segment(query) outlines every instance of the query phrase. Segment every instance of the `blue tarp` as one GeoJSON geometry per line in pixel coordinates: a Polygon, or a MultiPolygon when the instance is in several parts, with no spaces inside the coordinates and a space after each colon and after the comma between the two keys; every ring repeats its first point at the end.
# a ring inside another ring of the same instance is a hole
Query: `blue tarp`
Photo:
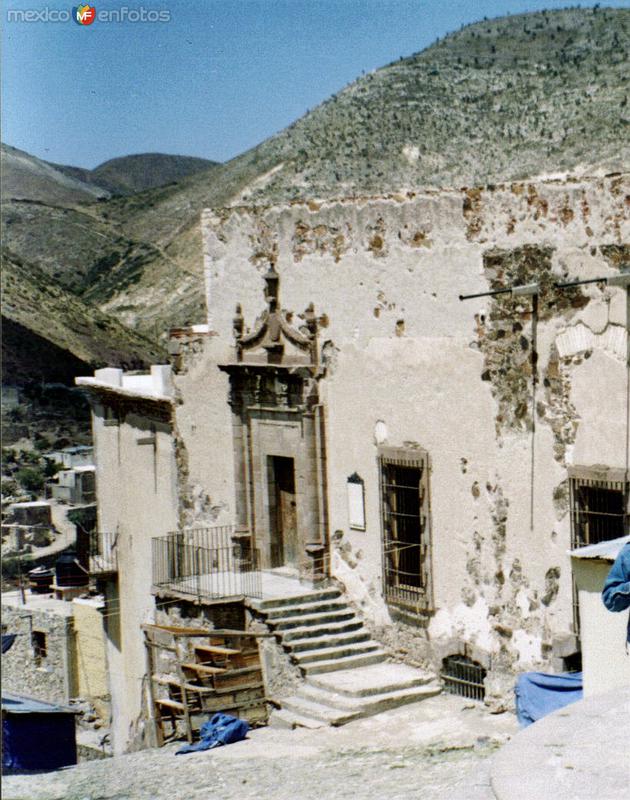
{"type": "Polygon", "coordinates": [[[2,634],[2,639],[1,650],[2,654],[6,653],[11,647],[17,638],[17,634],[2,634]]]}
{"type": "Polygon", "coordinates": [[[583,695],[582,672],[571,673],[549,674],[538,672],[527,672],[520,675],[515,688],[517,717],[521,726],[525,727],[554,711],[581,699],[583,695]]]}
{"type": "Polygon", "coordinates": [[[217,713],[207,722],[202,725],[200,731],[200,739],[197,743],[186,745],[179,749],[175,754],[183,754],[211,749],[219,746],[236,742],[245,738],[250,728],[249,724],[245,721],[223,713],[217,713]]]}
{"type": "Polygon", "coordinates": [[[2,696],[2,731],[3,735],[2,768],[3,773],[49,770],[76,764],[77,756],[75,737],[75,710],[4,692],[2,696]]]}

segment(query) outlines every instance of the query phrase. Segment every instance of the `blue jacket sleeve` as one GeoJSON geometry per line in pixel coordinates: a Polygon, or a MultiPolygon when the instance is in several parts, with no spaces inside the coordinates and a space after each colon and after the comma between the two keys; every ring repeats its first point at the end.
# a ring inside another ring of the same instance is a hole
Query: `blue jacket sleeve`
{"type": "Polygon", "coordinates": [[[605,582],[602,593],[602,598],[605,605],[610,611],[618,612],[630,607],[630,544],[625,544],[610,570],[605,582]]]}

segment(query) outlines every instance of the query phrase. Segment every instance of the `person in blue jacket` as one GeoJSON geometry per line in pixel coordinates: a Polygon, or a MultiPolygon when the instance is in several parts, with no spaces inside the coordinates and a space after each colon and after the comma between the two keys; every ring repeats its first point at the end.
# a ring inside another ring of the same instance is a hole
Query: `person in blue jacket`
{"type": "MultiPolygon", "coordinates": [[[[614,612],[619,612],[630,608],[630,542],[625,544],[619,553],[609,572],[603,587],[602,598],[607,609],[614,612]]],[[[626,641],[630,643],[630,617],[629,615],[626,641]]]]}

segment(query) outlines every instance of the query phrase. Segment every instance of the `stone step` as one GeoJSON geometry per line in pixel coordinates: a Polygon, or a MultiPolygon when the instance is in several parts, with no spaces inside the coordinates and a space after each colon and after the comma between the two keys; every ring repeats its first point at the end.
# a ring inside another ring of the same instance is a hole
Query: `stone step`
{"type": "Polygon", "coordinates": [[[348,620],[343,620],[337,623],[327,623],[323,625],[316,625],[293,628],[282,631],[282,639],[285,644],[291,643],[296,640],[303,640],[309,638],[319,638],[325,636],[334,636],[343,633],[357,631],[364,628],[362,622],[355,617],[348,620]]]}
{"type": "Polygon", "coordinates": [[[328,723],[311,717],[295,713],[283,708],[279,709],[274,709],[268,719],[268,726],[273,728],[282,729],[293,729],[299,726],[311,729],[315,729],[325,727],[328,723]]]}
{"type": "Polygon", "coordinates": [[[380,663],[387,659],[387,654],[382,650],[379,649],[372,652],[331,659],[309,663],[304,663],[299,665],[302,672],[307,676],[338,671],[352,670],[357,667],[365,666],[380,663]]]}
{"type": "Polygon", "coordinates": [[[280,618],[284,618],[294,616],[299,616],[310,615],[327,612],[348,609],[348,604],[340,599],[316,602],[282,606],[265,611],[268,621],[280,618]]]}
{"type": "Polygon", "coordinates": [[[418,702],[441,693],[441,686],[436,680],[426,685],[389,690],[362,697],[353,697],[337,694],[306,684],[301,686],[297,694],[301,697],[318,704],[332,708],[339,712],[354,713],[360,716],[369,716],[407,704],[418,702]]]}
{"type": "Polygon", "coordinates": [[[296,595],[279,598],[264,600],[258,603],[258,607],[265,612],[269,610],[279,608],[284,606],[299,605],[326,600],[333,600],[341,596],[340,590],[336,589],[330,589],[326,590],[314,590],[301,595],[296,595]]]}
{"type": "Polygon", "coordinates": [[[302,696],[299,693],[282,699],[282,710],[289,710],[294,716],[317,720],[326,725],[333,726],[343,725],[358,717],[358,712],[353,710],[339,710],[302,696]]]}
{"type": "Polygon", "coordinates": [[[356,631],[345,632],[337,635],[323,635],[319,637],[310,637],[302,639],[284,639],[284,645],[290,649],[292,653],[300,653],[330,647],[338,647],[368,641],[371,635],[360,626],[356,631]]]}
{"type": "Polygon", "coordinates": [[[323,625],[326,623],[333,623],[351,619],[355,616],[351,609],[348,609],[321,614],[302,616],[297,616],[267,620],[267,624],[276,630],[283,631],[298,627],[323,625]]]}
{"type": "Polygon", "coordinates": [[[344,645],[328,647],[322,647],[316,650],[309,650],[302,652],[293,653],[292,657],[301,666],[321,661],[327,661],[333,659],[342,659],[346,657],[366,653],[370,653],[379,649],[379,645],[369,638],[366,641],[344,645]]]}
{"type": "Polygon", "coordinates": [[[385,692],[412,688],[426,685],[436,679],[434,674],[403,664],[388,662],[380,664],[358,667],[350,672],[345,670],[321,675],[317,675],[307,678],[307,684],[334,694],[355,698],[367,697],[385,692]]]}

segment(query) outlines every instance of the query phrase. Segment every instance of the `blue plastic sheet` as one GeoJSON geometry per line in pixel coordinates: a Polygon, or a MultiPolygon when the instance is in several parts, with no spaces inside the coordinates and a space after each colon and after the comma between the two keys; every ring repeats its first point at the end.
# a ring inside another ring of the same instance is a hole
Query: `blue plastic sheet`
{"type": "Polygon", "coordinates": [[[2,634],[2,638],[1,649],[2,654],[6,653],[12,646],[17,638],[17,634],[2,634]]]}
{"type": "Polygon", "coordinates": [[[517,717],[521,726],[525,727],[554,711],[581,699],[583,695],[583,678],[581,672],[572,673],[550,674],[539,672],[527,672],[520,675],[515,688],[517,717]]]}
{"type": "Polygon", "coordinates": [[[206,750],[238,741],[244,739],[250,729],[249,724],[245,721],[223,713],[217,713],[207,722],[202,725],[200,731],[200,740],[193,744],[186,745],[179,749],[175,754],[182,754],[206,750]]]}

